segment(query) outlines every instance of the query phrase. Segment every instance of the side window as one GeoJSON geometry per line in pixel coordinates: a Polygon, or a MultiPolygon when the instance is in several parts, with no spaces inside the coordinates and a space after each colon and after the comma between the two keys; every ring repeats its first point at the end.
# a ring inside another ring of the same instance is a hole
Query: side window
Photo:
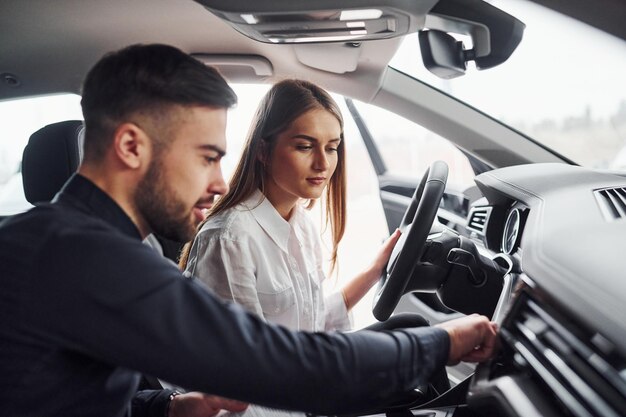
{"type": "Polygon", "coordinates": [[[13,100],[0,103],[0,217],[16,214],[24,211],[31,207],[24,197],[21,175],[21,160],[23,151],[31,134],[47,124],[65,120],[82,119],[82,114],[80,106],[80,96],[73,94],[59,95],[13,100]]]}
{"type": "MultiPolygon", "coordinates": [[[[450,228],[461,232],[464,230],[468,199],[464,191],[473,186],[475,175],[467,156],[448,140],[399,115],[375,106],[353,100],[350,105],[352,110],[356,110],[363,127],[362,131],[372,139],[367,141],[373,161],[376,165],[380,183],[380,197],[389,231],[400,225],[408,206],[416,184],[420,181],[428,167],[438,160],[444,161],[449,166],[448,183],[437,216],[440,222],[450,228]]],[[[396,312],[419,313],[432,322],[437,323],[450,312],[434,294],[407,294],[398,305],[396,312]]]]}
{"type": "Polygon", "coordinates": [[[449,141],[434,133],[396,114],[370,104],[354,101],[356,107],[369,130],[386,166],[388,175],[417,179],[421,178],[427,168],[433,161],[441,160],[447,163],[450,168],[448,182],[450,188],[461,190],[473,185],[474,173],[466,156],[449,141]]]}
{"type": "Polygon", "coordinates": [[[243,147],[256,109],[265,93],[270,89],[271,85],[267,84],[234,84],[230,84],[238,97],[238,101],[237,105],[228,111],[228,117],[226,129],[227,147],[227,154],[222,160],[222,167],[224,178],[228,181],[233,173],[240,158],[243,147]]]}
{"type": "MultiPolygon", "coordinates": [[[[328,279],[329,292],[338,290],[350,280],[363,271],[372,261],[376,255],[382,243],[388,236],[388,230],[379,194],[378,182],[376,174],[362,137],[346,105],[343,96],[333,95],[341,110],[344,120],[344,129],[347,169],[347,221],[346,230],[339,248],[337,279],[328,279]]],[[[352,309],[353,321],[355,329],[364,327],[376,321],[372,313],[372,304],[376,289],[375,285],[370,292],[352,309]]]]}

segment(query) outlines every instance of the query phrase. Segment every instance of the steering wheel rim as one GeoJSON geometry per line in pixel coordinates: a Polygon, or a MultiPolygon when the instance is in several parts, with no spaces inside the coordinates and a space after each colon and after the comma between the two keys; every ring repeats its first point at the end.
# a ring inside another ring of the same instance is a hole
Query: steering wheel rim
{"type": "Polygon", "coordinates": [[[426,242],[437,213],[446,185],[448,173],[448,165],[442,161],[436,161],[427,169],[413,195],[411,202],[404,215],[400,225],[402,235],[393,251],[387,266],[383,271],[380,280],[381,285],[374,299],[373,312],[376,319],[380,321],[387,320],[397,305],[406,288],[418,260],[422,257],[426,242]]]}

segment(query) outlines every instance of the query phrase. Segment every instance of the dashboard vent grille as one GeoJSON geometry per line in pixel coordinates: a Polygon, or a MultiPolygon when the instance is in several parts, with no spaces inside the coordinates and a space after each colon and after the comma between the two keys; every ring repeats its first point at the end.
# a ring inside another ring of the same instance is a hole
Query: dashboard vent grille
{"type": "Polygon", "coordinates": [[[626,218],[626,187],[620,187],[618,188],[608,188],[594,191],[595,196],[599,204],[605,218],[609,221],[626,218]]]}
{"type": "Polygon", "coordinates": [[[528,297],[523,297],[524,301],[517,311],[513,320],[502,330],[502,334],[507,343],[516,351],[519,358],[518,362],[547,385],[562,407],[567,409],[568,415],[579,416],[610,416],[619,417],[626,408],[626,379],[620,372],[626,365],[626,361],[616,353],[610,342],[598,334],[592,335],[585,333],[578,327],[567,328],[561,323],[568,323],[549,313],[528,297]]]}
{"type": "Polygon", "coordinates": [[[489,217],[493,207],[473,207],[470,211],[468,218],[468,222],[467,227],[472,230],[482,235],[486,234],[485,233],[489,217]]]}

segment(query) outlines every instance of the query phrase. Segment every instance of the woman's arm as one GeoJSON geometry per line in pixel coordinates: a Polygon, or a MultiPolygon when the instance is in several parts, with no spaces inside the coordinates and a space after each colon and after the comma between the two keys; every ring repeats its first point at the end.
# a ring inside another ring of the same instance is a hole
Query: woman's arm
{"type": "Polygon", "coordinates": [[[232,301],[243,306],[247,310],[265,319],[257,293],[255,271],[250,252],[245,241],[234,240],[219,234],[205,232],[197,235],[191,250],[187,271],[203,282],[217,295],[222,299],[232,301]]]}
{"type": "Polygon", "coordinates": [[[397,228],[392,235],[385,241],[371,266],[359,274],[344,286],[342,293],[346,307],[349,311],[359,301],[363,298],[363,297],[378,280],[381,276],[382,272],[388,261],[393,249],[399,238],[401,233],[397,228]]]}

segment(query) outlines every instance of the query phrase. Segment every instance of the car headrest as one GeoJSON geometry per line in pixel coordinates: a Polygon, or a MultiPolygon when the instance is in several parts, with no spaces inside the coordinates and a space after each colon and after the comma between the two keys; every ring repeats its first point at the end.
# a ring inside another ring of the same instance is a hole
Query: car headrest
{"type": "Polygon", "coordinates": [[[59,192],[64,184],[77,169],[82,158],[82,145],[84,138],[84,131],[83,122],[79,120],[71,120],[51,124],[42,128],[31,135],[28,143],[23,152],[22,165],[22,175],[25,197],[32,204],[51,201],[55,195],[59,192]]]}

